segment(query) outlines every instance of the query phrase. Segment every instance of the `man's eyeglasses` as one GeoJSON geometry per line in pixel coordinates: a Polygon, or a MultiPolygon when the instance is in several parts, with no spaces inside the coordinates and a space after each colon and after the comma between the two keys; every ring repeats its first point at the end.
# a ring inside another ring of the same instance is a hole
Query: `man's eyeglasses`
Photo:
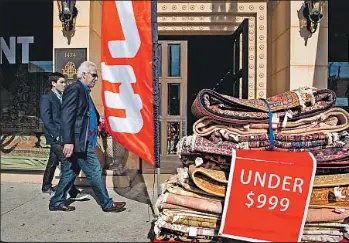
{"type": "Polygon", "coordinates": [[[97,77],[98,79],[98,74],[96,73],[90,73],[92,77],[96,79],[97,77]]]}
{"type": "Polygon", "coordinates": [[[94,78],[92,79],[97,79],[98,78],[98,74],[97,73],[93,73],[87,72],[94,78]]]}

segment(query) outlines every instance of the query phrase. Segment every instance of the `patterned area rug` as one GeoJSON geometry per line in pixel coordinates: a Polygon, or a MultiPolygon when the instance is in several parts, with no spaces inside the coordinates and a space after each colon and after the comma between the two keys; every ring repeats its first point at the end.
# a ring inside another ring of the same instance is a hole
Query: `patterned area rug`
{"type": "MultiPolygon", "coordinates": [[[[192,113],[198,118],[207,116],[217,121],[226,122],[233,124],[246,124],[256,122],[266,122],[268,118],[268,107],[265,101],[261,99],[241,99],[221,94],[209,89],[203,89],[198,94],[192,105],[192,113]]],[[[266,99],[270,106],[271,111],[279,117],[284,117],[286,113],[290,116],[290,121],[319,114],[333,107],[335,103],[335,94],[333,91],[326,89],[321,89],[301,88],[297,90],[288,91],[266,99]]]]}
{"type": "Polygon", "coordinates": [[[196,167],[192,164],[189,168],[189,174],[195,185],[206,192],[215,196],[224,197],[225,197],[225,193],[228,181],[228,174],[223,171],[213,170],[208,169],[200,167],[196,167]]]}
{"type": "Polygon", "coordinates": [[[335,209],[327,208],[309,208],[308,211],[306,222],[314,223],[317,222],[333,222],[340,221],[340,222],[344,221],[349,222],[347,221],[349,218],[349,210],[346,210],[342,213],[337,213],[333,210],[335,209]]]}
{"type": "Polygon", "coordinates": [[[311,197],[310,206],[310,207],[315,208],[324,208],[322,207],[330,208],[334,208],[349,209],[349,186],[338,186],[334,187],[314,188],[313,189],[311,197]]]}
{"type": "Polygon", "coordinates": [[[314,183],[313,187],[315,188],[319,187],[323,187],[340,186],[349,185],[349,174],[334,174],[332,175],[320,175],[315,177],[314,183]]]}
{"type": "MultiPolygon", "coordinates": [[[[274,133],[281,134],[287,134],[291,135],[295,134],[299,134],[303,135],[315,133],[323,133],[336,132],[348,129],[349,127],[349,113],[343,109],[335,107],[317,115],[292,121],[287,121],[284,125],[280,119],[277,130],[276,128],[274,133]]],[[[235,136],[240,135],[255,136],[260,135],[264,135],[268,133],[268,123],[266,122],[262,123],[234,124],[215,120],[208,115],[197,120],[193,125],[193,131],[195,135],[204,136],[208,136],[217,131],[220,132],[224,132],[235,136]]]]}

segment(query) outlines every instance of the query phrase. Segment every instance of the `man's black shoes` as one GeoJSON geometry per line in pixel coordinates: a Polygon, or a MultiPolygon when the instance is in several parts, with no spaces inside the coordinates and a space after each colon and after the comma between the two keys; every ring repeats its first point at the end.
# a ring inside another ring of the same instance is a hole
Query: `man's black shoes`
{"type": "Polygon", "coordinates": [[[61,204],[57,207],[53,207],[49,206],[49,210],[52,211],[66,211],[64,212],[74,211],[75,209],[75,207],[67,205],[63,203],[61,204]]]}
{"type": "Polygon", "coordinates": [[[105,212],[121,212],[125,210],[125,208],[124,208],[126,204],[125,202],[113,202],[113,203],[112,207],[104,209],[102,210],[105,212]]]}

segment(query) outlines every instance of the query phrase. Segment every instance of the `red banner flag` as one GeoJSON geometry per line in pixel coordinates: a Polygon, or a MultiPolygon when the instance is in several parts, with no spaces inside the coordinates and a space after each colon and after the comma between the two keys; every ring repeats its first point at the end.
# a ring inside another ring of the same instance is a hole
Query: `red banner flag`
{"type": "Polygon", "coordinates": [[[300,242],[310,201],[313,184],[316,168],[316,161],[312,154],[307,152],[284,152],[262,151],[235,151],[234,149],[233,153],[227,191],[224,204],[224,209],[219,234],[225,237],[241,240],[253,241],[292,242],[300,242]]]}
{"type": "Polygon", "coordinates": [[[102,14],[102,77],[103,81],[102,86],[102,95],[105,115],[107,126],[113,138],[125,148],[138,156],[150,164],[154,165],[154,132],[153,109],[152,74],[152,56],[151,1],[103,1],[102,14]]]}

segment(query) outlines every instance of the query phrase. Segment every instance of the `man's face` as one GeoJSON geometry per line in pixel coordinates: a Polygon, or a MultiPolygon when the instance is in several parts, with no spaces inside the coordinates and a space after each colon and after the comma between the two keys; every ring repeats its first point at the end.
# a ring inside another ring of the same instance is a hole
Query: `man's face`
{"type": "Polygon", "coordinates": [[[83,76],[83,80],[86,85],[91,88],[93,88],[94,87],[96,82],[98,79],[97,71],[96,67],[91,67],[89,72],[85,73],[83,76]]]}
{"type": "Polygon", "coordinates": [[[60,78],[56,81],[58,82],[52,82],[52,86],[59,92],[63,92],[65,88],[66,84],[65,78],[60,78]]]}

